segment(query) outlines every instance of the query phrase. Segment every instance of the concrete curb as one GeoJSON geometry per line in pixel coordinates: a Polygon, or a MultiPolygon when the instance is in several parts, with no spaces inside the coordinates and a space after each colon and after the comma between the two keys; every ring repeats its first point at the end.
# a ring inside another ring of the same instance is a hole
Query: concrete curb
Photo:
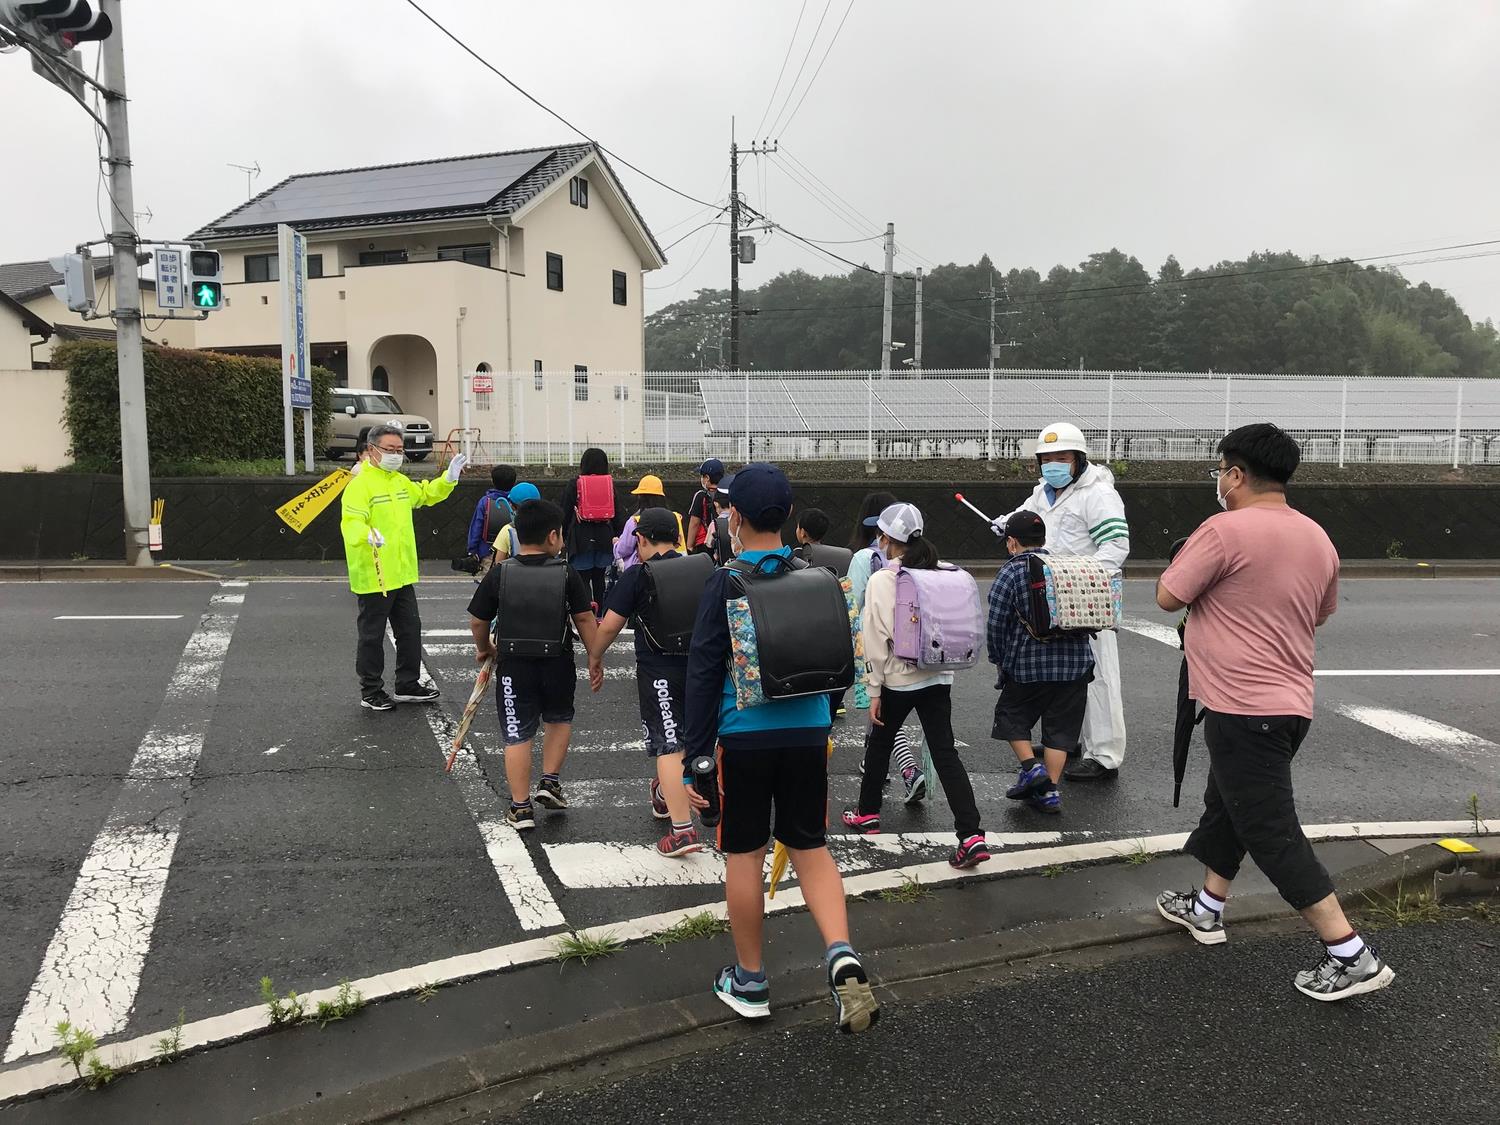
{"type": "MultiPolygon", "coordinates": [[[[595,1066],[612,1055],[662,1044],[696,1031],[736,1028],[750,1036],[752,1027],[730,1015],[708,995],[698,994],[599,1017],[581,1025],[496,1044],[311,1104],[254,1119],[266,1125],[371,1125],[398,1120],[411,1125],[424,1121],[448,1121],[458,1114],[490,1108],[509,1088],[536,1077],[586,1065],[595,1066]]],[[[880,989],[983,968],[995,968],[1049,955],[1158,938],[1167,932],[1153,910],[1135,914],[1069,921],[927,945],[903,947],[880,952],[881,971],[872,982],[880,989]]],[[[1340,901],[1363,908],[1369,896],[1413,892],[1462,894],[1468,885],[1455,874],[1471,869],[1481,876],[1474,885],[1488,885],[1500,868],[1500,854],[1490,848],[1480,855],[1459,856],[1431,843],[1341,873],[1340,901]]],[[[820,972],[807,970],[778,985],[778,1015],[824,1000],[827,989],[820,972]]],[[[1291,918],[1295,915],[1276,895],[1236,898],[1234,916],[1236,926],[1291,918]]],[[[701,1046],[697,1043],[651,1052],[659,1058],[701,1046]]]]}
{"type": "Polygon", "coordinates": [[[21,581],[222,581],[221,575],[207,571],[164,563],[153,567],[137,567],[122,565],[0,565],[0,580],[21,581]]]}

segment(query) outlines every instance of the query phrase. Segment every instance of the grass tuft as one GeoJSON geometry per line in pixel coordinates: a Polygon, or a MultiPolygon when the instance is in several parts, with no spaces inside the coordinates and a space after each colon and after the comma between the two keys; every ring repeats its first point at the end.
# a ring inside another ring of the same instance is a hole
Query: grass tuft
{"type": "Polygon", "coordinates": [[[576,960],[585,965],[591,960],[608,956],[613,954],[623,947],[623,941],[610,932],[599,935],[572,932],[559,936],[555,946],[555,956],[561,965],[566,965],[569,961],[576,960]]]}
{"type": "Polygon", "coordinates": [[[185,1022],[185,1009],[180,1009],[176,1022],[170,1033],[156,1040],[154,1045],[158,1054],[157,1065],[174,1061],[181,1056],[182,1048],[182,1035],[185,1022]]]}
{"type": "Polygon", "coordinates": [[[1060,876],[1065,869],[1063,865],[1059,864],[1050,864],[1042,872],[1044,878],[1052,879],[1060,876]]]}
{"type": "Polygon", "coordinates": [[[919,880],[903,874],[900,885],[879,890],[879,898],[886,903],[915,903],[931,896],[932,891],[919,880]]]}
{"type": "Polygon", "coordinates": [[[1398,881],[1393,895],[1369,894],[1363,895],[1371,913],[1380,924],[1391,926],[1432,923],[1441,920],[1441,908],[1431,895],[1420,891],[1408,891],[1404,886],[1404,876],[1398,881]]]}
{"type": "Polygon", "coordinates": [[[664,948],[668,945],[729,932],[728,920],[718,917],[708,910],[685,916],[672,926],[654,935],[651,940],[660,947],[664,948]]]}
{"type": "Polygon", "coordinates": [[[1132,850],[1124,856],[1124,860],[1128,865],[1133,867],[1148,864],[1157,857],[1146,848],[1145,840],[1136,840],[1132,850]]]}
{"type": "Polygon", "coordinates": [[[98,1089],[106,1085],[116,1077],[117,1071],[104,1061],[97,1053],[97,1037],[85,1028],[73,1026],[68,1020],[59,1022],[54,1028],[60,1051],[66,1060],[73,1065],[78,1076],[92,1089],[98,1089]]]}

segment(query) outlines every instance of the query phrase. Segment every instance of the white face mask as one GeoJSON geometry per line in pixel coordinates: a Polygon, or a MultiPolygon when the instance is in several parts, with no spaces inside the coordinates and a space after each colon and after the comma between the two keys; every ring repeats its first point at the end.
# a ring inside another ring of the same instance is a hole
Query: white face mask
{"type": "Polygon", "coordinates": [[[404,453],[398,452],[381,452],[379,459],[379,464],[382,469],[393,472],[401,468],[404,462],[404,453]]]}
{"type": "Polygon", "coordinates": [[[736,556],[742,554],[744,550],[740,535],[742,521],[736,521],[735,517],[731,515],[728,522],[728,527],[731,549],[736,556]]]}
{"type": "Polygon", "coordinates": [[[1215,483],[1216,498],[1221,509],[1228,511],[1227,496],[1240,486],[1238,484],[1232,486],[1228,492],[1220,493],[1218,479],[1215,483]]]}

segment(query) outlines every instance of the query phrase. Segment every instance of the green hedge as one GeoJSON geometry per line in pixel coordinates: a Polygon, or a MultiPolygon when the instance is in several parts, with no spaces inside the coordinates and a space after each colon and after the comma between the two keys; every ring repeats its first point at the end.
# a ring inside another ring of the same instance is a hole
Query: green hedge
{"type": "MultiPolygon", "coordinates": [[[[272,358],[238,356],[205,351],[148,346],[144,350],[146,405],[151,462],[220,461],[282,457],[284,441],[280,363],[272,358]]],[[[68,370],[68,390],[65,416],[75,462],[88,466],[118,466],[120,462],[120,424],[116,353],[114,345],[81,341],[65,343],[54,350],[53,363],[68,370]]],[[[316,366],[312,370],[315,456],[321,456],[327,445],[331,423],[331,372],[316,366]]],[[[297,454],[301,458],[301,421],[296,428],[297,454]]]]}

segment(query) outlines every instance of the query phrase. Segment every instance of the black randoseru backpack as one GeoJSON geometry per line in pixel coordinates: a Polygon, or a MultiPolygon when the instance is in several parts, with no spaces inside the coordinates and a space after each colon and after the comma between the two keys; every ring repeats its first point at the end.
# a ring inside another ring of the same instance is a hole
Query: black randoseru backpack
{"type": "Polygon", "coordinates": [[[508,558],[498,565],[498,607],[496,630],[496,645],[499,655],[542,658],[562,655],[568,647],[566,594],[568,565],[565,559],[552,558],[542,565],[524,564],[517,558],[508,558]]]}
{"type": "Polygon", "coordinates": [[[805,560],[810,566],[821,567],[833,571],[836,576],[842,578],[848,574],[853,552],[848,549],[822,543],[807,543],[795,549],[797,556],[805,560]]]}
{"type": "Polygon", "coordinates": [[[736,560],[728,564],[733,592],[747,599],[756,635],[762,692],[769,701],[845,690],[854,684],[854,657],[847,602],[837,577],[827,569],[780,555],[767,555],[754,565],[736,560]]]}
{"type": "Polygon", "coordinates": [[[697,614],[706,582],[715,569],[713,561],[706,553],[643,560],[646,603],[637,616],[636,627],[640,629],[653,649],[665,655],[686,655],[690,647],[697,614]]]}

